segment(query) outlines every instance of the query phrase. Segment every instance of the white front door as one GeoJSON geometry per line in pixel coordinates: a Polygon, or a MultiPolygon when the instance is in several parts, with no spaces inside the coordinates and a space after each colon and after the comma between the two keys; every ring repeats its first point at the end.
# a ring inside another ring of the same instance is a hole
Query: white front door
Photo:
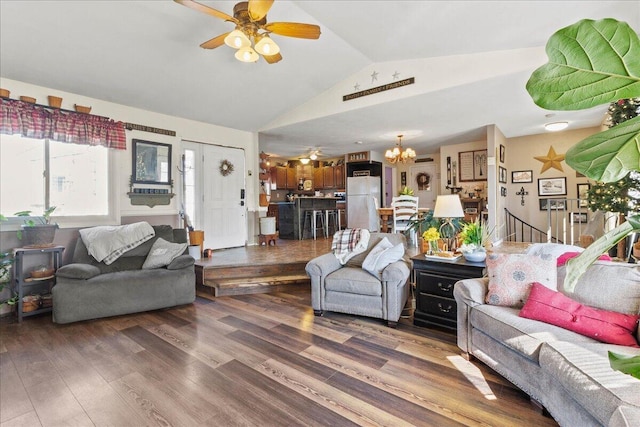
{"type": "Polygon", "coordinates": [[[439,186],[438,169],[438,165],[434,163],[421,163],[410,167],[409,186],[417,190],[414,195],[419,197],[418,203],[420,208],[427,208],[433,210],[435,206],[435,202],[439,186]]]}
{"type": "Polygon", "coordinates": [[[193,188],[189,188],[189,180],[187,176],[186,201],[186,210],[189,214],[193,228],[204,230],[204,248],[218,249],[245,246],[247,241],[247,213],[245,197],[245,159],[244,150],[235,148],[195,143],[184,143],[186,155],[193,153],[194,161],[193,188]],[[225,175],[221,170],[222,161],[233,169],[225,175]],[[191,214],[190,209],[191,200],[193,201],[191,214]],[[193,192],[193,197],[189,197],[189,192],[193,192]]]}

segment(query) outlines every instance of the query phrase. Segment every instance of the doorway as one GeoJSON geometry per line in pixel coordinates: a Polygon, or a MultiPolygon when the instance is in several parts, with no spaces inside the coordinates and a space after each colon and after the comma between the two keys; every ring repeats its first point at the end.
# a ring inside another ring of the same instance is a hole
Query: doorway
{"type": "Polygon", "coordinates": [[[243,149],[187,141],[183,141],[184,168],[183,209],[191,226],[195,229],[203,230],[205,235],[204,248],[216,249],[245,246],[247,242],[247,212],[245,200],[245,154],[243,149]]]}

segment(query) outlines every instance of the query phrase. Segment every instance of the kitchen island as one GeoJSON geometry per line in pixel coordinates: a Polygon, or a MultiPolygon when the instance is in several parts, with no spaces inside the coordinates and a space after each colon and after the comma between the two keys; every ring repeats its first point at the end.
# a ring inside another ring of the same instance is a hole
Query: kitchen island
{"type": "MultiPolygon", "coordinates": [[[[279,238],[284,239],[301,239],[304,216],[304,212],[308,210],[324,210],[329,209],[335,210],[338,198],[334,197],[318,197],[313,196],[309,197],[298,197],[292,202],[284,202],[278,203],[279,238]]],[[[311,233],[307,233],[310,238],[311,233]]]]}

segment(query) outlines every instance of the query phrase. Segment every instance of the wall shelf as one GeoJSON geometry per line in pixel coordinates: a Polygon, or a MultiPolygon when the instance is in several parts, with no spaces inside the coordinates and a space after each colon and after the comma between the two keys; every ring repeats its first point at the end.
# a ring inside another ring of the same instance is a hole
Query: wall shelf
{"type": "Polygon", "coordinates": [[[157,205],[169,205],[172,198],[176,195],[173,193],[156,194],[140,193],[128,192],[127,194],[131,200],[131,205],[145,205],[151,208],[157,205]]]}

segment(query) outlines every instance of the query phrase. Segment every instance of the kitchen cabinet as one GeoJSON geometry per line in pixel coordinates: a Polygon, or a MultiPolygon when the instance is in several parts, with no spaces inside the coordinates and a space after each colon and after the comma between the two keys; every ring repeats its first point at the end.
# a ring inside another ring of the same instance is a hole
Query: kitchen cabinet
{"type": "Polygon", "coordinates": [[[281,189],[297,189],[297,184],[296,169],[282,166],[275,166],[271,168],[271,180],[276,183],[276,188],[280,190],[281,189]]]}
{"type": "Polygon", "coordinates": [[[322,168],[323,182],[323,187],[321,188],[335,188],[335,170],[334,166],[325,166],[322,168]]]}
{"type": "Polygon", "coordinates": [[[342,164],[340,165],[334,166],[334,182],[335,188],[342,189],[346,188],[345,187],[345,172],[344,165],[342,164]]]}
{"type": "Polygon", "coordinates": [[[313,181],[314,189],[319,190],[321,190],[325,188],[324,181],[324,176],[323,171],[324,167],[317,167],[319,168],[314,168],[313,173],[313,181]]]}

